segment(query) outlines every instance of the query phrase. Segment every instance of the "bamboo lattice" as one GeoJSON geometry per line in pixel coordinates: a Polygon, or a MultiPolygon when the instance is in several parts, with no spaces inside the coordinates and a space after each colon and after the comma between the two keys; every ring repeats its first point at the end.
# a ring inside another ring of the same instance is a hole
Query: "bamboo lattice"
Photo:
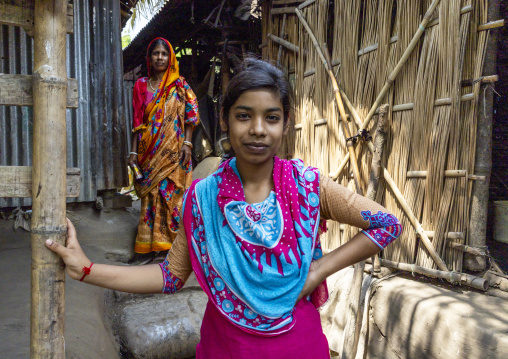
{"type": "MultiPolygon", "coordinates": [[[[450,270],[462,271],[463,253],[446,245],[448,240],[467,245],[472,182],[467,175],[474,173],[477,115],[481,81],[462,86],[462,81],[481,78],[488,31],[478,31],[478,26],[487,23],[488,0],[450,0],[439,2],[423,34],[382,101],[390,105],[388,116],[390,127],[384,164],[424,231],[432,231],[432,245],[450,270]],[[463,170],[466,176],[458,177],[444,176],[447,170],[463,170]],[[408,176],[408,171],[427,171],[424,177],[408,176]],[[449,238],[448,232],[463,233],[449,238]]],[[[353,0],[349,1],[335,0],[331,7],[328,0],[317,0],[299,9],[320,44],[328,42],[338,83],[361,120],[365,119],[381,90],[413,38],[433,0],[353,0]]],[[[293,154],[309,165],[318,167],[323,174],[335,173],[347,153],[346,142],[330,81],[307,32],[294,13],[271,14],[272,5],[267,2],[263,18],[264,58],[279,63],[287,72],[296,92],[294,138],[286,140],[282,152],[288,157],[293,154]],[[267,38],[268,32],[298,47],[298,54],[267,38]]],[[[401,238],[383,252],[383,257],[391,261],[415,264],[429,268],[436,268],[436,264],[422,243],[392,190],[381,182],[377,199],[400,218],[405,229],[401,238]]],[[[350,239],[357,230],[340,224],[329,224],[328,234],[322,239],[325,249],[332,249],[350,239]]],[[[372,157],[365,144],[359,143],[356,149],[361,175],[362,188],[366,189],[372,157]]],[[[337,178],[338,182],[354,191],[350,168],[348,164],[337,178]]],[[[349,111],[349,131],[355,135],[359,128],[349,111]]],[[[376,121],[371,121],[367,127],[373,134],[376,121]]]]}

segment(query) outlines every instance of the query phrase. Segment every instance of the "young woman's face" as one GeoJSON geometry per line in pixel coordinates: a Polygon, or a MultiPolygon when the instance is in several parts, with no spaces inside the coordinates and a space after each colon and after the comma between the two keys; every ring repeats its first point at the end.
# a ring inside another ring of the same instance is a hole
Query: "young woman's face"
{"type": "Polygon", "coordinates": [[[166,50],[164,46],[159,44],[160,45],[155,46],[155,47],[152,52],[150,58],[151,65],[154,72],[164,72],[167,70],[169,63],[169,54],[167,50],[166,50]]]}
{"type": "Polygon", "coordinates": [[[269,90],[259,89],[261,90],[250,90],[243,93],[231,107],[228,114],[223,114],[224,116],[228,115],[229,125],[228,127],[224,121],[220,121],[223,131],[229,131],[230,142],[238,161],[243,161],[252,164],[262,164],[267,161],[271,161],[281,144],[284,133],[285,135],[283,106],[279,95],[269,90]]]}

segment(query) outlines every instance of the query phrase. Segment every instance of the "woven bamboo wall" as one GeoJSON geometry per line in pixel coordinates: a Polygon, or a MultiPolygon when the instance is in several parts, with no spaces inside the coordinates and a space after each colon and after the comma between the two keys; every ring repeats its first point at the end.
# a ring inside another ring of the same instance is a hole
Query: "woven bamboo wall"
{"type": "MultiPolygon", "coordinates": [[[[469,81],[481,78],[488,31],[477,27],[487,22],[488,0],[447,0],[438,4],[423,34],[382,102],[390,105],[388,116],[390,125],[389,138],[385,150],[384,164],[417,219],[430,238],[433,246],[450,270],[462,271],[463,253],[447,246],[447,240],[467,244],[472,182],[466,175],[474,173],[477,114],[481,81],[469,81]],[[456,177],[445,176],[445,170],[463,170],[466,176],[456,177]],[[408,176],[408,171],[428,171],[425,178],[413,178],[408,176]]],[[[433,0],[363,0],[337,1],[316,0],[300,10],[320,44],[327,41],[334,64],[341,63],[333,68],[340,86],[363,121],[418,28],[433,0]]],[[[264,43],[263,56],[281,64],[294,82],[296,97],[295,128],[295,143],[287,142],[287,151],[304,160],[306,164],[318,167],[322,173],[337,178],[338,182],[355,190],[348,164],[340,174],[336,171],[347,152],[345,140],[330,81],[307,32],[292,9],[304,1],[273,0],[264,4],[263,29],[264,43]],[[298,47],[298,52],[282,47],[267,34],[278,36],[298,47]]],[[[390,188],[382,183],[377,200],[398,216],[405,228],[402,238],[384,251],[383,257],[398,262],[413,263],[430,268],[437,268],[426,248],[421,244],[413,226],[390,188]]],[[[330,250],[350,239],[355,230],[343,225],[332,224],[324,240],[324,246],[330,250]]],[[[362,187],[366,191],[372,155],[361,142],[356,149],[360,167],[362,187]]],[[[348,123],[352,134],[356,134],[359,128],[350,114],[348,123]]],[[[375,115],[368,127],[373,135],[377,119],[375,115]]]]}

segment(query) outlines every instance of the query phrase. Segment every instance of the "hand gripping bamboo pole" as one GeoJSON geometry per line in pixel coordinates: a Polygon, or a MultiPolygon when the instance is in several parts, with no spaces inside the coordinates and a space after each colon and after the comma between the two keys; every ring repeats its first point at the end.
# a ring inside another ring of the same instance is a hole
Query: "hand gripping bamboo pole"
{"type": "Polygon", "coordinates": [[[434,0],[429,7],[422,20],[419,26],[410,43],[406,49],[392,72],[389,76],[385,84],[380,92],[366,117],[360,130],[366,129],[369,125],[370,121],[383,100],[386,94],[392,85],[398,75],[400,71],[415,48],[419,40],[423,34],[432,14],[437,6],[441,0],[434,0]]]}
{"type": "Polygon", "coordinates": [[[65,273],[61,259],[45,247],[44,242],[49,239],[65,245],[66,231],[66,137],[61,135],[66,133],[66,98],[67,86],[66,63],[66,32],[67,0],[36,0],[34,6],[34,44],[33,105],[34,118],[33,133],[33,155],[32,176],[33,210],[31,230],[32,261],[31,270],[31,333],[30,346],[31,358],[59,359],[65,357],[64,336],[64,305],[65,273]]]}

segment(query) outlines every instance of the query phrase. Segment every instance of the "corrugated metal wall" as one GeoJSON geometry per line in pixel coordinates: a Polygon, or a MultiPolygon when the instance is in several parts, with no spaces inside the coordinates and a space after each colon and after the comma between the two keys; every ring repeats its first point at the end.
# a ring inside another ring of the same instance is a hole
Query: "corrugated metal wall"
{"type": "MultiPolygon", "coordinates": [[[[128,180],[125,158],[127,154],[127,133],[123,93],[123,72],[119,2],[115,0],[97,1],[74,0],[74,34],[67,35],[67,67],[68,77],[77,79],[79,92],[79,108],[67,110],[67,167],[79,167],[81,171],[81,189],[79,198],[68,201],[94,201],[98,190],[112,189],[126,185],[128,180]]],[[[32,107],[12,107],[0,106],[0,165],[17,166],[30,166],[32,155],[32,107]]],[[[33,41],[22,29],[2,24],[0,34],[0,71],[9,74],[31,74],[33,62],[33,41]]],[[[0,207],[26,206],[31,204],[31,199],[20,199],[0,198],[0,207]]]]}

